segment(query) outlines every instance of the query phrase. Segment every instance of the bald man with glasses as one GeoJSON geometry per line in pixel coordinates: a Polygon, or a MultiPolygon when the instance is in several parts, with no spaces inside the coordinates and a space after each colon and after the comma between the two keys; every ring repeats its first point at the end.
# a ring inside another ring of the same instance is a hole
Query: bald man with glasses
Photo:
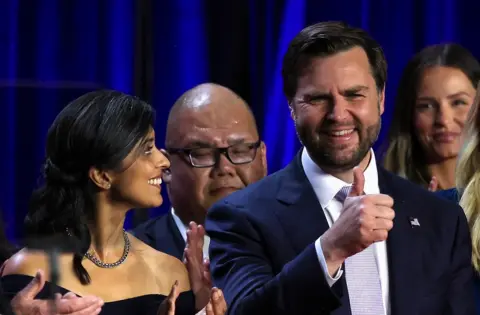
{"type": "MultiPolygon", "coordinates": [[[[222,86],[208,83],[200,85],[186,92],[176,101],[169,114],[166,137],[166,151],[171,163],[170,173],[167,182],[167,189],[172,208],[167,214],[151,220],[137,227],[134,231],[135,236],[158,250],[182,259],[186,244],[189,222],[194,222],[203,226],[207,211],[216,201],[262,178],[267,175],[266,154],[266,145],[260,140],[254,116],[245,101],[232,91],[222,86]]],[[[208,258],[209,239],[206,235],[203,247],[204,258],[208,258]]]]}

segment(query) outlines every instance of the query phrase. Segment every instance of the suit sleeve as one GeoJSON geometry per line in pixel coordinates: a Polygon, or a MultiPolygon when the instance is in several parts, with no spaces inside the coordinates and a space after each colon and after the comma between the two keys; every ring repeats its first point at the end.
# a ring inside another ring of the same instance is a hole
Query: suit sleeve
{"type": "MultiPolygon", "coordinates": [[[[207,232],[211,239],[210,244],[210,255],[212,278],[215,285],[223,290],[228,307],[228,314],[242,315],[287,314],[318,314],[324,312],[329,312],[340,306],[340,299],[336,296],[342,292],[342,286],[341,281],[330,288],[323,274],[314,244],[311,244],[292,260],[284,265],[281,271],[275,274],[270,260],[258,229],[243,209],[238,209],[225,201],[220,201],[209,210],[206,223],[207,232]]],[[[278,247],[284,246],[279,242],[278,247]]]]}
{"type": "Polygon", "coordinates": [[[475,314],[473,281],[474,275],[471,259],[472,255],[472,249],[468,223],[462,209],[457,206],[459,213],[456,226],[456,231],[453,248],[451,255],[451,271],[452,269],[451,280],[448,293],[448,310],[443,314],[456,315],[460,315],[475,314]]]}

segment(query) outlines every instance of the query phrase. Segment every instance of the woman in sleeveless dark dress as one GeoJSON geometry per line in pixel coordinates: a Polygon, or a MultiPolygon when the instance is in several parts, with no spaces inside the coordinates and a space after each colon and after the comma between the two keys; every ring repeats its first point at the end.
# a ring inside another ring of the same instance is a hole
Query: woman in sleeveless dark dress
{"type": "MultiPolygon", "coordinates": [[[[187,271],[183,263],[175,258],[155,250],[123,230],[126,213],[129,209],[158,207],[162,204],[161,187],[163,171],[169,167],[169,160],[155,147],[154,120],[154,111],[151,106],[134,97],[113,91],[98,91],[84,95],[67,105],[57,117],[48,131],[44,172],[45,183],[33,195],[25,224],[27,237],[38,238],[61,235],[73,245],[69,248],[73,254],[61,254],[59,258],[59,293],[72,292],[80,296],[93,295],[102,298],[105,303],[100,314],[157,314],[160,305],[169,294],[177,281],[176,289],[179,293],[175,305],[175,314],[196,314],[194,297],[190,289],[187,271]]],[[[48,259],[43,252],[22,249],[7,261],[1,281],[4,289],[12,296],[28,284],[40,268],[50,275],[48,259]]],[[[37,298],[48,298],[51,284],[48,282],[37,298]]]]}

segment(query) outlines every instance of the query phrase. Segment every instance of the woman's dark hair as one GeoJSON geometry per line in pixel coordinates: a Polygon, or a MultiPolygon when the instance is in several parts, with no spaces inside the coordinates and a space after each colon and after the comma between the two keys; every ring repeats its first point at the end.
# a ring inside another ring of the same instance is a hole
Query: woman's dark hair
{"type": "Polygon", "coordinates": [[[89,274],[82,265],[82,259],[92,243],[87,223],[95,221],[95,210],[94,195],[97,189],[88,176],[89,168],[94,167],[104,170],[120,170],[123,161],[141,140],[145,138],[154,123],[155,115],[154,109],[148,104],[135,97],[115,91],[103,90],[85,94],[67,105],[58,115],[49,129],[46,142],[46,158],[43,170],[44,184],[33,193],[28,214],[25,221],[26,237],[42,237],[62,233],[66,235],[67,228],[76,242],[73,264],[74,270],[82,284],[90,283],[89,274]]]}
{"type": "Polygon", "coordinates": [[[383,160],[384,167],[388,170],[423,186],[427,187],[431,177],[426,167],[427,162],[424,153],[416,136],[414,124],[414,108],[420,82],[425,70],[437,66],[449,67],[461,70],[468,78],[475,90],[480,80],[480,64],[468,50],[457,44],[448,43],[429,46],[417,53],[408,63],[403,72],[398,88],[395,103],[394,114],[386,141],[382,149],[384,153],[383,160]]]}
{"type": "Polygon", "coordinates": [[[0,267],[13,253],[13,247],[8,240],[6,236],[6,231],[5,231],[3,222],[0,218],[0,267]]]}

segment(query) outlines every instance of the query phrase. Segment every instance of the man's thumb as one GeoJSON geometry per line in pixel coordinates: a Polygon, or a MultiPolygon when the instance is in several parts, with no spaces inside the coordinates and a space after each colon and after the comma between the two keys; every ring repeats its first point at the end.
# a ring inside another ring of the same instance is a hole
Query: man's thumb
{"type": "Polygon", "coordinates": [[[34,299],[39,292],[43,289],[45,282],[45,276],[43,271],[42,270],[38,270],[36,274],[34,279],[23,289],[19,292],[19,294],[23,299],[30,300],[34,299]]]}
{"type": "Polygon", "coordinates": [[[365,179],[363,171],[360,167],[355,167],[353,170],[353,182],[352,187],[349,194],[349,197],[353,197],[360,196],[364,194],[364,189],[365,179]]]}

